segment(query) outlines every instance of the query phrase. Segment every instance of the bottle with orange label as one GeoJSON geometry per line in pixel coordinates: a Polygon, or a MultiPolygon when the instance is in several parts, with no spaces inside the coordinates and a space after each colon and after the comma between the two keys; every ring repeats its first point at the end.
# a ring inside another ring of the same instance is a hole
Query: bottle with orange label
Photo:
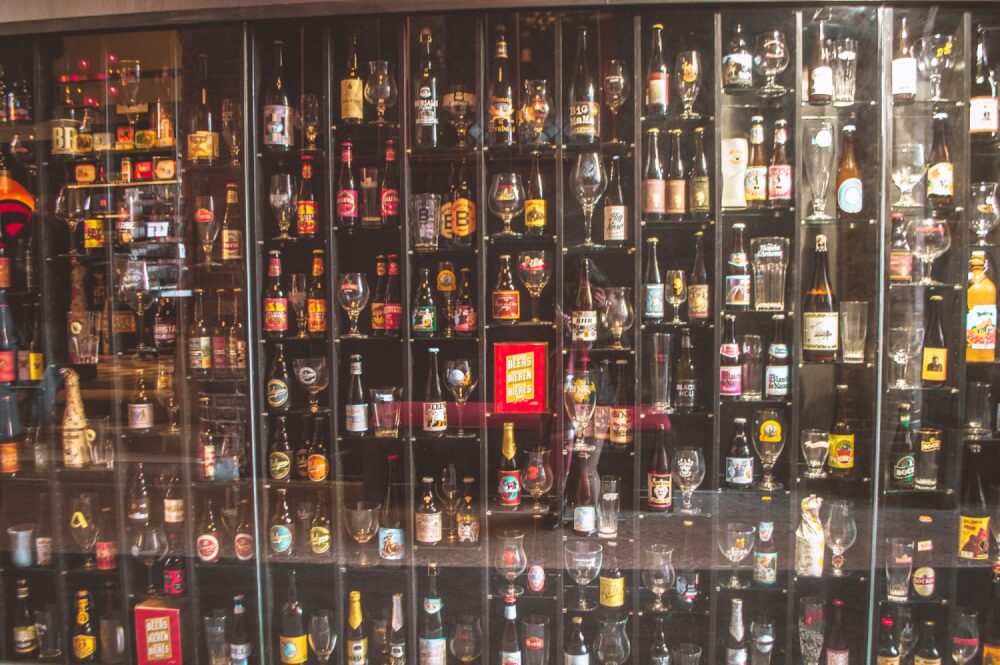
{"type": "Polygon", "coordinates": [[[500,266],[495,287],[492,293],[493,315],[494,324],[513,324],[518,322],[520,318],[520,293],[514,283],[511,267],[511,255],[504,254],[499,257],[500,261],[500,266]]]}
{"type": "Polygon", "coordinates": [[[312,283],[307,292],[307,331],[310,337],[317,339],[324,339],[327,329],[327,303],[325,293],[325,282],[324,278],[325,264],[325,249],[313,249],[312,254],[312,283]]]}
{"type": "Polygon", "coordinates": [[[15,432],[13,421],[13,411],[14,407],[11,394],[0,396],[0,476],[7,477],[15,477],[20,470],[20,444],[15,432]]]}
{"type": "Polygon", "coordinates": [[[312,184],[313,171],[312,156],[308,155],[302,155],[302,179],[298,196],[296,214],[296,233],[301,238],[316,238],[317,230],[319,215],[317,203],[312,184]]]}
{"type": "Polygon", "coordinates": [[[268,280],[264,295],[263,310],[263,327],[266,340],[282,340],[288,332],[288,320],[289,304],[288,297],[282,282],[282,260],[280,250],[270,250],[269,255],[268,280]]]}
{"type": "Polygon", "coordinates": [[[986,256],[984,251],[977,250],[972,252],[969,262],[969,277],[967,293],[966,330],[966,361],[970,363],[991,362],[995,359],[996,347],[997,300],[996,286],[986,272],[986,256]]]}
{"type": "Polygon", "coordinates": [[[325,416],[317,414],[314,418],[314,434],[308,450],[307,467],[308,479],[313,482],[323,482],[328,478],[330,466],[328,448],[325,437],[325,416]]]}
{"type": "Polygon", "coordinates": [[[71,633],[72,660],[76,663],[91,663],[97,661],[97,634],[91,616],[92,605],[89,591],[82,589],[76,592],[76,611],[74,624],[71,633]]]}

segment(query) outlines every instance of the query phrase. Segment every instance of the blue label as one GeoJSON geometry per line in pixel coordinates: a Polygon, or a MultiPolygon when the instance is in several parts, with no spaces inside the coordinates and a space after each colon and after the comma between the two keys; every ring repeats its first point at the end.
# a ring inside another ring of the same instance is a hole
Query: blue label
{"type": "Polygon", "coordinates": [[[293,538],[291,530],[287,525],[277,525],[270,528],[270,539],[272,551],[277,554],[282,554],[289,551],[292,545],[293,538]]]}
{"type": "Polygon", "coordinates": [[[401,529],[380,527],[378,534],[379,553],[381,558],[388,560],[401,560],[405,555],[405,532],[401,529]]]}

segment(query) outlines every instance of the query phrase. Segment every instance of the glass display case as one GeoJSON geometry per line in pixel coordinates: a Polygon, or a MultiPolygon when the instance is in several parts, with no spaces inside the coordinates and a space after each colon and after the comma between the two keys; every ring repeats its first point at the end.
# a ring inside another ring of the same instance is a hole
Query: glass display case
{"type": "Polygon", "coordinates": [[[1000,661],[1000,492],[996,336],[998,114],[995,70],[1000,14],[985,6],[810,5],[750,11],[735,5],[474,8],[313,17],[186,24],[182,13],[169,26],[10,37],[0,49],[0,517],[6,532],[0,564],[0,659],[120,663],[527,663],[915,663],[1000,661]]]}

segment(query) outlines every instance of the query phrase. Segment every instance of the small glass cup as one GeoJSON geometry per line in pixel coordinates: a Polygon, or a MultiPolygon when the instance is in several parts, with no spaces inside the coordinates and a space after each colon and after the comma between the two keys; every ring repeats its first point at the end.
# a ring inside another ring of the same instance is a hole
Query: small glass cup
{"type": "Polygon", "coordinates": [[[785,307],[785,293],[786,271],[789,259],[789,239],[782,237],[760,237],[751,239],[751,250],[753,277],[754,308],[758,311],[783,311],[785,307]]]}
{"type": "Polygon", "coordinates": [[[523,618],[522,627],[525,648],[523,652],[524,658],[522,662],[526,665],[547,665],[549,661],[550,643],[550,620],[548,616],[537,614],[528,614],[523,618]]]}
{"type": "Polygon", "coordinates": [[[395,387],[380,387],[371,389],[372,409],[372,416],[374,423],[374,435],[378,438],[398,438],[399,434],[400,411],[401,405],[401,388],[395,387]]]}
{"type": "Polygon", "coordinates": [[[204,624],[205,636],[210,665],[227,665],[229,662],[229,644],[226,637],[227,622],[227,618],[225,614],[204,617],[204,624]]]}
{"type": "Polygon", "coordinates": [[[741,382],[742,387],[740,399],[749,401],[760,400],[763,395],[763,380],[765,356],[762,338],[758,335],[744,335],[741,340],[742,356],[743,360],[741,382]]]}
{"type": "Polygon", "coordinates": [[[51,661],[59,658],[63,654],[62,647],[62,638],[58,616],[55,606],[50,605],[42,609],[35,610],[35,625],[39,648],[38,658],[43,661],[51,661]]]}
{"type": "Polygon", "coordinates": [[[886,553],[887,599],[891,602],[906,602],[909,597],[909,589],[912,570],[914,544],[911,538],[905,537],[893,537],[888,539],[888,547],[886,553]]]}
{"type": "Polygon", "coordinates": [[[671,378],[672,360],[671,356],[672,344],[672,334],[663,332],[655,332],[653,336],[652,383],[652,403],[654,411],[661,413],[667,413],[671,407],[671,378]]]}
{"type": "Polygon", "coordinates": [[[840,324],[842,359],[844,363],[863,363],[865,359],[865,351],[867,331],[867,323],[869,304],[864,301],[841,301],[840,306],[840,324]]]}
{"type": "Polygon", "coordinates": [[[433,193],[421,193],[411,195],[409,201],[413,232],[414,248],[418,251],[432,251],[438,248],[441,211],[441,195],[433,193]]]}
{"type": "Polygon", "coordinates": [[[966,393],[966,407],[965,428],[966,438],[972,439],[989,437],[992,430],[990,407],[990,384],[983,382],[968,382],[966,393]]]}
{"type": "Polygon", "coordinates": [[[807,469],[803,474],[804,477],[812,479],[825,478],[826,474],[824,468],[829,452],[829,441],[828,434],[825,430],[813,429],[804,429],[801,434],[801,445],[807,469]]]}
{"type": "Polygon", "coordinates": [[[481,655],[483,638],[480,618],[472,614],[462,614],[455,621],[449,640],[449,650],[453,657],[462,663],[471,663],[481,655]]]}
{"type": "Polygon", "coordinates": [[[358,171],[359,181],[359,202],[361,225],[368,227],[377,227],[382,225],[378,169],[374,167],[360,167],[358,171]]]}
{"type": "Polygon", "coordinates": [[[620,511],[620,478],[610,475],[603,475],[600,480],[601,485],[597,508],[598,537],[604,539],[615,539],[618,534],[618,519],[620,511]]]}
{"type": "Polygon", "coordinates": [[[834,41],[833,50],[835,57],[833,69],[834,89],[833,105],[839,107],[853,105],[855,98],[857,55],[857,41],[852,38],[841,38],[834,41]]]}
{"type": "Polygon", "coordinates": [[[10,551],[11,561],[14,567],[25,568],[33,566],[35,561],[34,554],[34,533],[35,525],[30,523],[23,523],[10,526],[7,530],[8,535],[10,539],[10,551]]]}
{"type": "Polygon", "coordinates": [[[700,661],[702,654],[702,647],[696,644],[686,642],[677,645],[673,650],[673,654],[677,665],[700,665],[700,661]]]}
{"type": "Polygon", "coordinates": [[[936,490],[938,486],[939,469],[943,432],[941,428],[927,426],[918,428],[918,444],[915,463],[914,485],[917,490],[936,490]]]}
{"type": "Polygon", "coordinates": [[[67,315],[68,345],[68,359],[71,364],[97,364],[101,338],[101,312],[72,312],[67,315]]]}
{"type": "Polygon", "coordinates": [[[997,182],[976,182],[971,185],[972,204],[970,208],[969,224],[977,239],[975,244],[979,246],[986,246],[989,233],[996,227],[999,220],[996,200],[997,182]]]}

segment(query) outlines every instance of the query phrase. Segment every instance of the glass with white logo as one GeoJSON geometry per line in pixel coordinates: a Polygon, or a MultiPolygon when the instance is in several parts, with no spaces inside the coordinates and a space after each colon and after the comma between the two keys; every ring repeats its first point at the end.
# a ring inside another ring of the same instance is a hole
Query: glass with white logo
{"type": "Polygon", "coordinates": [[[753,292],[756,311],[783,311],[785,307],[785,288],[786,272],[789,256],[789,239],[782,237],[759,237],[751,240],[751,262],[753,274],[753,292]]]}
{"type": "Polygon", "coordinates": [[[420,193],[409,196],[409,211],[412,224],[414,247],[417,251],[432,251],[438,249],[441,208],[441,195],[433,193],[420,193]]]}
{"type": "Polygon", "coordinates": [[[752,439],[755,450],[761,461],[763,472],[762,479],[753,484],[755,488],[770,491],[782,489],[784,485],[777,481],[774,475],[774,468],[786,442],[784,419],[782,412],[776,409],[759,409],[753,413],[753,432],[752,439]]]}
{"type": "Polygon", "coordinates": [[[833,72],[834,94],[833,105],[839,107],[849,106],[854,103],[856,83],[857,49],[857,41],[852,38],[841,38],[834,42],[835,59],[833,65],[833,72]]]}
{"type": "Polygon", "coordinates": [[[620,512],[620,479],[612,475],[603,475],[600,481],[600,493],[597,507],[598,537],[604,539],[615,539],[618,534],[618,519],[620,512]]]}

